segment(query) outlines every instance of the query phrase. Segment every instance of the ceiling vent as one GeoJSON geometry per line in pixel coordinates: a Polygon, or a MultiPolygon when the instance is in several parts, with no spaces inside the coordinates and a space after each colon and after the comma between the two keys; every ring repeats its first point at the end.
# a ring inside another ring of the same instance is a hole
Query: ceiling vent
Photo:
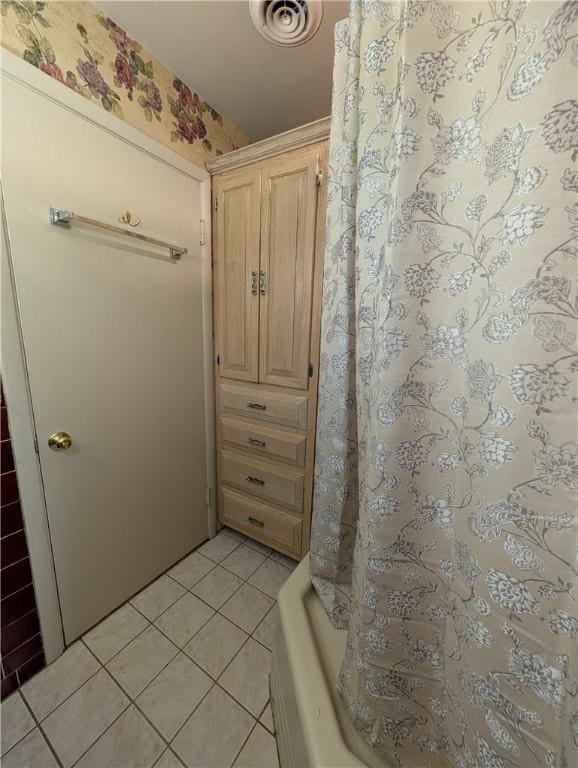
{"type": "Polygon", "coordinates": [[[280,46],[295,46],[303,44],[314,36],[318,29],[322,20],[323,10],[321,0],[251,0],[250,5],[251,17],[256,28],[266,39],[280,46]]]}

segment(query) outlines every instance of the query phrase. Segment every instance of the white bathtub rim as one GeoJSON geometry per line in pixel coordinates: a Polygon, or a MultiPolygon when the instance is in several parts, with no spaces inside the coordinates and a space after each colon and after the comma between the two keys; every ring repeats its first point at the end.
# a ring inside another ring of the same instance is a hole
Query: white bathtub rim
{"type": "Polygon", "coordinates": [[[309,572],[309,556],[306,557],[280,590],[278,603],[280,618],[280,629],[285,645],[300,718],[300,725],[311,766],[318,768],[367,768],[365,764],[352,752],[343,735],[320,660],[305,606],[305,598],[312,587],[309,572]]]}

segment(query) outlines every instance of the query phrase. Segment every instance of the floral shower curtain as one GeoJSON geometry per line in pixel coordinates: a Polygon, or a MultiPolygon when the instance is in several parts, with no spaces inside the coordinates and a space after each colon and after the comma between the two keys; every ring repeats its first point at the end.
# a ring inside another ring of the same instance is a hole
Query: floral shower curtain
{"type": "Polygon", "coordinates": [[[350,629],[338,687],[358,728],[389,764],[411,768],[427,766],[470,768],[578,767],[578,594],[577,297],[576,293],[578,209],[578,1],[353,1],[349,19],[337,25],[322,331],[322,352],[311,564],[313,580],[334,625],[350,629]]]}

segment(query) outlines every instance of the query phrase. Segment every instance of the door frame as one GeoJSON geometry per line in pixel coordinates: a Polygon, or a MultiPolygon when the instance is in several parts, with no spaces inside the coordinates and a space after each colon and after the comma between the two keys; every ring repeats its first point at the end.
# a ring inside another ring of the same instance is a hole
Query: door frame
{"type": "MultiPolygon", "coordinates": [[[[36,436],[33,405],[30,395],[25,352],[20,322],[18,298],[14,277],[2,190],[0,185],[1,216],[0,220],[2,259],[1,367],[3,383],[9,405],[9,421],[18,478],[40,624],[47,664],[53,661],[65,650],[64,637],[41,468],[35,448],[36,436]]],[[[211,205],[211,180],[208,172],[181,157],[162,144],[61,84],[7,50],[2,48],[0,59],[0,84],[6,77],[80,118],[200,183],[201,215],[199,226],[202,266],[203,342],[205,401],[207,488],[206,497],[209,537],[216,534],[214,389],[212,323],[211,205]]]]}

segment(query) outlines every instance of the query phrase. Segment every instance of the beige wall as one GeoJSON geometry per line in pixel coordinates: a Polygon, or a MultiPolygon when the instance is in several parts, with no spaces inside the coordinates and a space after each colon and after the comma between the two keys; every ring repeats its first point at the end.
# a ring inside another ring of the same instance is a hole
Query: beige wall
{"type": "Polygon", "coordinates": [[[29,0],[1,0],[0,44],[73,90],[169,147],[188,160],[203,168],[207,159],[248,144],[250,140],[226,118],[218,113],[191,90],[195,85],[181,83],[175,75],[91,4],[83,1],[63,2],[56,0],[46,3],[29,0]]]}

